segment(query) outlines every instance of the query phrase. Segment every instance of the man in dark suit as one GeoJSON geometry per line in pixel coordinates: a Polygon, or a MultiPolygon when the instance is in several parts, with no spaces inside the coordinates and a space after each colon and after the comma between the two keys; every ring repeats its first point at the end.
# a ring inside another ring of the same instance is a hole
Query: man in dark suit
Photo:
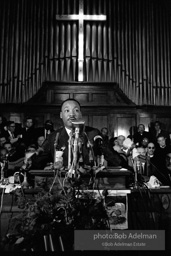
{"type": "Polygon", "coordinates": [[[163,129],[162,128],[162,123],[158,121],[155,121],[154,126],[154,130],[151,131],[151,135],[154,142],[156,143],[158,142],[158,138],[161,137],[167,138],[166,139],[166,144],[169,145],[170,145],[170,141],[169,132],[163,129]]]}
{"type": "Polygon", "coordinates": [[[26,147],[26,149],[29,145],[33,144],[36,144],[36,139],[37,141],[36,135],[36,131],[34,125],[34,119],[32,117],[28,116],[27,116],[25,121],[25,125],[21,130],[22,137],[22,141],[26,147]]]}
{"type": "Polygon", "coordinates": [[[139,147],[141,144],[143,139],[145,138],[150,139],[150,135],[148,131],[147,133],[145,130],[145,126],[143,124],[139,124],[138,127],[137,133],[136,131],[135,133],[132,137],[130,136],[127,137],[131,138],[134,142],[134,143],[138,145],[139,147]]]}
{"type": "MultiPolygon", "coordinates": [[[[77,121],[82,120],[82,116],[81,109],[79,102],[74,99],[67,99],[62,103],[61,108],[60,117],[63,122],[63,126],[56,131],[49,135],[45,141],[42,146],[43,150],[40,155],[33,160],[33,164],[32,168],[40,169],[44,168],[47,162],[54,162],[54,158],[56,149],[59,151],[64,151],[62,156],[63,160],[63,166],[66,167],[68,166],[68,143],[70,135],[72,131],[73,126],[73,122],[77,121]]],[[[97,129],[91,127],[85,126],[84,131],[80,136],[81,136],[82,150],[82,155],[84,164],[88,165],[92,161],[95,156],[93,156],[93,152],[99,152],[96,147],[101,147],[99,151],[103,153],[106,160],[109,164],[113,166],[117,166],[122,165],[123,160],[117,152],[113,152],[108,149],[110,148],[102,147],[97,143],[99,139],[93,139],[99,135],[100,135],[100,131],[97,129]],[[93,150],[91,152],[91,149],[95,149],[93,150]]]]}
{"type": "Polygon", "coordinates": [[[54,132],[54,128],[53,125],[54,125],[52,121],[50,120],[46,120],[43,127],[40,127],[36,128],[36,132],[37,138],[41,136],[44,136],[45,139],[52,133],[54,132]]]}
{"type": "Polygon", "coordinates": [[[4,137],[5,136],[7,141],[9,142],[15,147],[19,145],[20,145],[22,136],[18,132],[16,129],[16,125],[14,121],[9,121],[6,123],[7,129],[4,133],[4,137]]]}
{"type": "Polygon", "coordinates": [[[153,175],[157,177],[160,182],[164,185],[171,185],[169,174],[169,172],[166,167],[167,167],[166,163],[166,159],[167,153],[169,156],[169,150],[165,152],[162,159],[160,158],[160,154],[156,153],[156,148],[154,143],[153,142],[149,142],[147,148],[147,158],[145,168],[145,172],[148,177],[152,176],[153,175]]]}

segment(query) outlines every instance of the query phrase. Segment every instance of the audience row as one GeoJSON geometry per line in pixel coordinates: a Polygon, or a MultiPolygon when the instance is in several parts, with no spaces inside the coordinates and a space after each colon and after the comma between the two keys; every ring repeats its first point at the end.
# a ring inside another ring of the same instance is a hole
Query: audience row
{"type": "MultiPolygon", "coordinates": [[[[124,166],[133,171],[138,170],[145,178],[154,175],[164,184],[170,184],[170,170],[171,165],[170,161],[166,161],[167,159],[171,159],[171,149],[169,133],[161,128],[161,122],[155,121],[154,130],[147,132],[143,124],[138,124],[137,131],[127,137],[120,135],[116,137],[109,138],[108,133],[108,129],[105,127],[102,128],[100,133],[102,140],[103,147],[109,147],[113,151],[118,153],[128,165],[124,166]]],[[[54,132],[53,122],[50,120],[46,121],[43,127],[34,128],[33,117],[27,117],[23,127],[19,127],[12,121],[5,121],[1,115],[0,117],[0,162],[6,160],[12,162],[25,157],[26,152],[37,152],[41,151],[43,143],[44,143],[49,135],[54,132]]]]}

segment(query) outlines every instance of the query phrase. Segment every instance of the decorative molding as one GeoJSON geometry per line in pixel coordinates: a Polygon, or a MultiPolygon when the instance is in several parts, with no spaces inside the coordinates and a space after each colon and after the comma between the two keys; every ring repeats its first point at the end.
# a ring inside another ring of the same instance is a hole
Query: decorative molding
{"type": "Polygon", "coordinates": [[[106,107],[111,106],[109,107],[118,106],[136,106],[122,91],[116,83],[106,83],[72,82],[71,83],[65,82],[51,82],[47,81],[43,83],[42,87],[37,94],[25,103],[25,105],[53,105],[57,106],[61,104],[62,101],[68,98],[74,98],[80,102],[83,107],[91,107],[102,106],[106,107]]]}

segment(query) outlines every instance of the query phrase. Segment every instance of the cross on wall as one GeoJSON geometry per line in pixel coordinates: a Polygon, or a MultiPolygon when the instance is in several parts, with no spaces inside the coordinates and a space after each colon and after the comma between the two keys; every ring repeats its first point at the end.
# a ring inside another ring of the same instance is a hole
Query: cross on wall
{"type": "Polygon", "coordinates": [[[78,81],[83,81],[84,76],[83,75],[83,71],[84,53],[84,21],[88,20],[91,21],[97,20],[101,21],[105,21],[107,19],[106,15],[85,15],[84,12],[84,0],[79,0],[79,14],[61,15],[56,15],[56,20],[60,21],[65,20],[65,21],[78,20],[78,28],[79,26],[78,33],[78,81]]]}

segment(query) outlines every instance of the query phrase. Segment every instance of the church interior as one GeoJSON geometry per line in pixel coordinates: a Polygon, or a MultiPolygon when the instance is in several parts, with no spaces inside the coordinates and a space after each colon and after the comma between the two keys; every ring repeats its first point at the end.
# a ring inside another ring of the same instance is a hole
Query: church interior
{"type": "Polygon", "coordinates": [[[171,0],[21,0],[0,0],[0,168],[1,172],[0,189],[1,200],[0,213],[0,250],[5,252],[70,251],[75,252],[104,251],[132,251],[163,253],[171,251],[170,239],[171,235],[171,0]],[[82,118],[72,121],[72,137],[68,141],[68,161],[71,161],[65,170],[62,158],[57,152],[66,150],[54,148],[55,154],[52,161],[48,160],[44,165],[35,160],[39,153],[43,154],[42,145],[52,138],[52,133],[57,132],[52,143],[56,146],[57,137],[62,137],[59,131],[63,125],[63,105],[68,99],[81,108],[82,118]],[[86,137],[86,145],[90,164],[85,163],[83,135],[87,125],[99,131],[91,143],[86,137]],[[27,130],[34,125],[34,134],[30,133],[25,141],[27,130]],[[115,162],[111,154],[115,154],[119,162],[115,162]],[[112,239],[106,238],[104,234],[112,235],[112,239]],[[96,232],[100,237],[96,241],[96,232]],[[107,135],[102,135],[104,129],[107,135]],[[43,139],[42,144],[37,141],[43,139]],[[142,148],[144,153],[138,152],[142,148]]]}

